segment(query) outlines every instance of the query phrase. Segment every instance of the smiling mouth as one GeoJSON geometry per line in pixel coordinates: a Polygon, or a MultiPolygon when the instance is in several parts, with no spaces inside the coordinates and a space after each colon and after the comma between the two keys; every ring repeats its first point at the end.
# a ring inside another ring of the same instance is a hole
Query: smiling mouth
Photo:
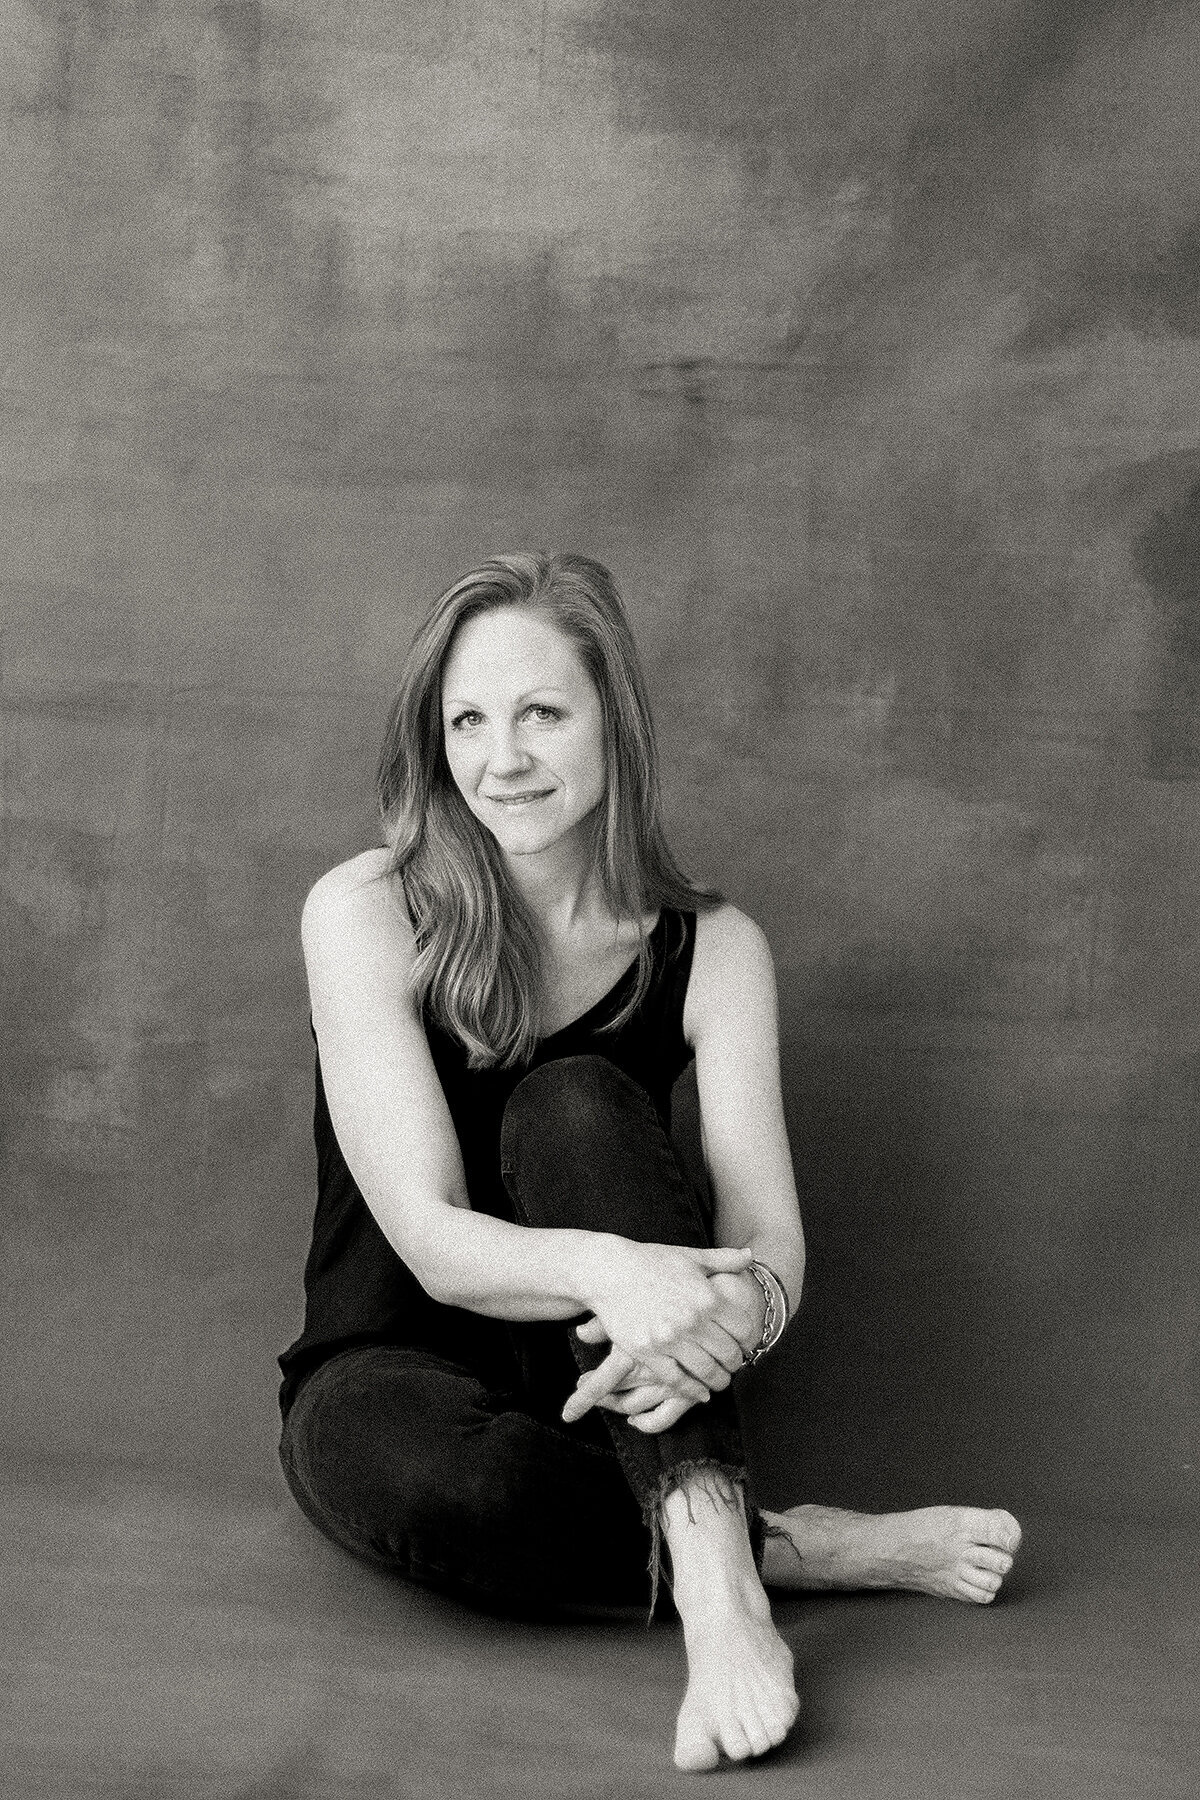
{"type": "Polygon", "coordinates": [[[489,796],[495,803],[508,807],[519,806],[531,803],[547,797],[552,790],[545,790],[536,792],[510,796],[489,796]]]}

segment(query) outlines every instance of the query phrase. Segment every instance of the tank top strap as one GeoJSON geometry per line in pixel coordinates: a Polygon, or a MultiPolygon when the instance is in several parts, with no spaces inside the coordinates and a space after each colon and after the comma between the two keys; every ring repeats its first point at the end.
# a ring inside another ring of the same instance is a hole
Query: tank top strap
{"type": "Polygon", "coordinates": [[[673,1049],[683,1057],[684,1064],[690,1059],[691,1051],[684,1037],[683,1018],[694,955],[697,919],[697,912],[671,909],[668,915],[663,958],[660,975],[660,1007],[663,1033],[669,1036],[673,1049]]]}
{"type": "Polygon", "coordinates": [[[596,1032],[588,1045],[618,1063],[651,1094],[664,1119],[669,1118],[670,1089],[694,1055],[684,1036],[683,1017],[694,950],[696,913],[666,907],[654,932],[654,961],[649,986],[635,1012],[614,1032],[596,1032]]]}

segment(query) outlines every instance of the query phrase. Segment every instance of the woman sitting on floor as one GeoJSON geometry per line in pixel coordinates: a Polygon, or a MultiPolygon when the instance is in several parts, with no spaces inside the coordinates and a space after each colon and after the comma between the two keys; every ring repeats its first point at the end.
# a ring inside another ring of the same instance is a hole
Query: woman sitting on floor
{"type": "Polygon", "coordinates": [[[746,914],[680,873],[661,832],[654,737],[634,643],[610,574],[583,556],[500,556],[451,586],[418,629],[389,726],[378,783],[389,848],[360,855],[320,879],[305,905],[303,932],[319,1058],[315,1123],[319,1179],[303,1335],[284,1355],[282,1461],[295,1499],[320,1529],[357,1556],[495,1611],[545,1615],[571,1608],[654,1604],[662,1540],[687,1652],[688,1684],[676,1727],[675,1763],[693,1771],[763,1753],[784,1739],[798,1713],[790,1651],[773,1625],[766,1587],[900,1586],[987,1603],[1011,1565],[1020,1531],[1009,1513],[948,1506],[876,1518],[812,1505],[762,1513],[749,1495],[732,1378],[776,1343],[800,1297],[804,1248],[781,1100],[773,962],[762,932],[746,914]],[[711,1209],[682,1172],[668,1134],[672,1085],[694,1055],[711,1209]]]}

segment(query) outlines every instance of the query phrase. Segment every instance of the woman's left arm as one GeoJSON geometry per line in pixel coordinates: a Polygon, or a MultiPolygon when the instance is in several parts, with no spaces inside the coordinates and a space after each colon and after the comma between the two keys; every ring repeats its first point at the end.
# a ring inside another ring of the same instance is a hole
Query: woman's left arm
{"type": "Polygon", "coordinates": [[[787,1133],[781,1087],[777,990],[772,954],[760,926],[734,906],[726,905],[698,918],[694,959],[684,1016],[684,1031],[695,1050],[704,1157],[714,1192],[714,1235],[717,1246],[749,1247],[781,1280],[794,1310],[800,1299],[805,1263],[804,1238],[787,1133]]]}

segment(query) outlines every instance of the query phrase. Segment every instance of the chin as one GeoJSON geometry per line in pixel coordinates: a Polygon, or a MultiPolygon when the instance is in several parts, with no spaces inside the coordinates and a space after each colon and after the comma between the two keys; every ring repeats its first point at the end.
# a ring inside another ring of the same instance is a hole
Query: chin
{"type": "Polygon", "coordinates": [[[519,830],[511,831],[494,833],[501,848],[522,854],[533,854],[550,848],[568,834],[560,831],[534,833],[519,830]]]}
{"type": "Polygon", "coordinates": [[[535,854],[549,849],[572,836],[577,826],[577,822],[534,825],[532,821],[526,823],[515,820],[500,823],[500,828],[491,827],[493,834],[501,848],[519,854],[535,854]]]}

